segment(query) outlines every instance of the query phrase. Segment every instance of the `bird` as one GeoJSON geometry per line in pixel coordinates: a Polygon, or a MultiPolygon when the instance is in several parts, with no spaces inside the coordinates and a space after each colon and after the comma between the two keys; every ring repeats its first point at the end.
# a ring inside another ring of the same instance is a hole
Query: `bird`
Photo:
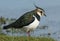
{"type": "Polygon", "coordinates": [[[46,16],[45,11],[45,10],[40,7],[39,7],[35,5],[35,9],[27,12],[25,13],[21,16],[14,22],[8,25],[4,26],[3,25],[3,29],[7,29],[11,28],[20,29],[28,34],[28,36],[30,36],[30,32],[35,30],[38,26],[40,22],[40,20],[42,16],[46,16]]]}

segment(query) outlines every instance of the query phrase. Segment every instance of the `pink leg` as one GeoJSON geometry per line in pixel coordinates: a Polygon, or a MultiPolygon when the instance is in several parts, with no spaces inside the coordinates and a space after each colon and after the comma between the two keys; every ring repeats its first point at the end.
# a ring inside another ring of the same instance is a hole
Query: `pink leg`
{"type": "Polygon", "coordinates": [[[27,32],[28,36],[30,36],[30,31],[27,32]]]}

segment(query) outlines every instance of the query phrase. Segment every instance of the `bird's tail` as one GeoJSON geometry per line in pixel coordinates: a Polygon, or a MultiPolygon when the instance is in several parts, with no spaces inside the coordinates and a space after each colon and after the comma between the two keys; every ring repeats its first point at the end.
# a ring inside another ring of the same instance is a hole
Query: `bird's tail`
{"type": "Polygon", "coordinates": [[[8,26],[4,26],[3,29],[8,29],[12,27],[12,25],[6,25],[8,26]]]}

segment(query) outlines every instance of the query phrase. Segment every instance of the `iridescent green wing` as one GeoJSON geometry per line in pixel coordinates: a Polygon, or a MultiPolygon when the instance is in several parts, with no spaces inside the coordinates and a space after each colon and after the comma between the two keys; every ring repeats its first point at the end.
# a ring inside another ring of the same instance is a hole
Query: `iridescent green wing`
{"type": "Polygon", "coordinates": [[[34,21],[33,13],[31,12],[30,14],[29,12],[27,13],[22,16],[17,20],[16,21],[14,24],[15,26],[16,28],[16,26],[19,27],[27,26],[28,25],[34,21]]]}

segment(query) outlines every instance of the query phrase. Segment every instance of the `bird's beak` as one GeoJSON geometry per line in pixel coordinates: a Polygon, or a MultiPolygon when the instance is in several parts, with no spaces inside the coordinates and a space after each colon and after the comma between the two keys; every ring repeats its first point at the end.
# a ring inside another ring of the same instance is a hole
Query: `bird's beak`
{"type": "Polygon", "coordinates": [[[43,15],[46,17],[46,14],[43,15]]]}

